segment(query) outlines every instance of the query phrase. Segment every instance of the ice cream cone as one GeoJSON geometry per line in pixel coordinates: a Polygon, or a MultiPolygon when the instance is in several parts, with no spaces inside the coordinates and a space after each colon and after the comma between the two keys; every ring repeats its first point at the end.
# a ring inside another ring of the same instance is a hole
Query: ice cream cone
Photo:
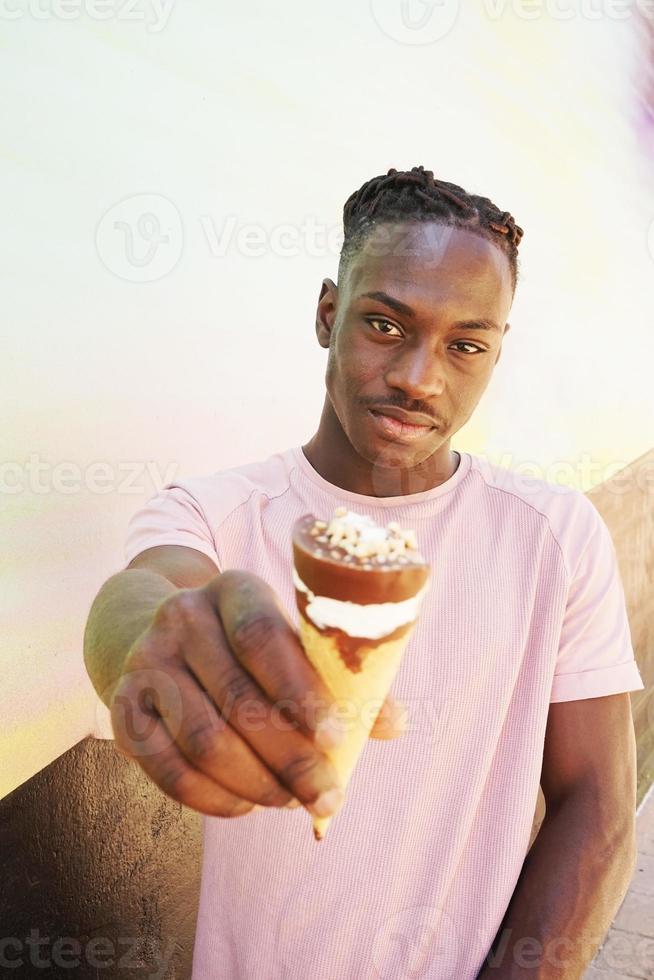
{"type": "MultiPolygon", "coordinates": [[[[381,529],[369,518],[339,508],[330,522],[317,521],[312,515],[306,515],[296,523],[293,534],[294,578],[298,608],[300,613],[299,632],[306,655],[330,692],[346,731],[342,744],[325,752],[337,771],[341,786],[345,789],[396,674],[417,619],[420,603],[427,589],[430,569],[418,552],[413,532],[402,532],[395,524],[381,529]]],[[[333,817],[312,817],[315,839],[322,840],[333,817]]]]}

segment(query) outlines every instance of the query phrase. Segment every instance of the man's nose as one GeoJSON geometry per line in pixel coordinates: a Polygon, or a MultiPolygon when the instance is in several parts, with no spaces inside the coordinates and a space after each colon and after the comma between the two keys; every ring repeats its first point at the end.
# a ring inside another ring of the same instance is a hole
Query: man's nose
{"type": "Polygon", "coordinates": [[[398,354],[385,374],[385,380],[389,387],[402,389],[410,398],[417,400],[427,400],[432,397],[437,397],[443,394],[445,387],[445,370],[444,359],[425,344],[418,349],[411,350],[407,349],[398,354]]]}

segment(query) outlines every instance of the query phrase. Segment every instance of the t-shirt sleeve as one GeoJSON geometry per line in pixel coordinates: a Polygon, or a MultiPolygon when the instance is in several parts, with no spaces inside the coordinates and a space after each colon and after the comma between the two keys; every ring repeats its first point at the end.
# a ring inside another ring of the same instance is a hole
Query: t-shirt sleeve
{"type": "Polygon", "coordinates": [[[177,485],[167,485],[147,501],[128,521],[124,550],[126,565],[143,550],[162,545],[179,545],[195,549],[208,556],[221,569],[212,532],[202,506],[189,490],[177,485]]]}
{"type": "Polygon", "coordinates": [[[589,499],[585,498],[585,514],[579,516],[584,529],[585,543],[571,577],[550,698],[550,703],[584,699],[645,689],[634,655],[623,588],[613,541],[604,520],[589,499]]]}

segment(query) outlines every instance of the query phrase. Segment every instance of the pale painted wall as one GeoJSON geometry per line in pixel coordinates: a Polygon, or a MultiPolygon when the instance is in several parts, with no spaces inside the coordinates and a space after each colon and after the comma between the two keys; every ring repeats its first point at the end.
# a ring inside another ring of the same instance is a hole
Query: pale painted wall
{"type": "Polygon", "coordinates": [[[0,247],[3,292],[2,475],[2,649],[0,794],[8,791],[89,732],[104,730],[80,656],[85,615],[100,584],[122,565],[122,540],[129,515],[167,479],[239,464],[311,437],[322,405],[325,355],[313,336],[314,309],[322,276],[336,276],[342,204],[351,191],[374,174],[419,163],[510,210],[523,228],[522,278],[501,363],[483,402],[455,445],[517,467],[535,463],[544,475],[588,489],[652,446],[651,366],[653,189],[638,127],[639,48],[631,14],[619,20],[617,4],[574,5],[569,20],[526,3],[476,2],[405,5],[414,26],[403,25],[396,0],[335,0],[321,8],[295,0],[283,4],[140,1],[129,16],[122,0],[96,7],[95,0],[3,0],[0,12],[2,107],[3,234],[0,247]],[[261,255],[240,237],[252,225],[265,240],[261,255]],[[153,222],[158,221],[161,240],[151,255],[153,222]]]}

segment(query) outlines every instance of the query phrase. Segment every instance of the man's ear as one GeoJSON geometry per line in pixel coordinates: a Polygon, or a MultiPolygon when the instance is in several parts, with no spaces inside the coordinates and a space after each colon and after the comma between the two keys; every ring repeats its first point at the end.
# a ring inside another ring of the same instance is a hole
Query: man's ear
{"type": "Polygon", "coordinates": [[[329,348],[331,334],[336,317],[338,297],[338,287],[331,279],[325,278],[322,283],[316,313],[315,329],[319,344],[324,348],[329,348]]]}
{"type": "MultiPolygon", "coordinates": [[[[512,327],[508,321],[505,325],[504,330],[502,336],[502,341],[510,329],[512,327]]],[[[501,343],[495,362],[496,366],[499,361],[501,355],[502,348],[501,343]]]]}

